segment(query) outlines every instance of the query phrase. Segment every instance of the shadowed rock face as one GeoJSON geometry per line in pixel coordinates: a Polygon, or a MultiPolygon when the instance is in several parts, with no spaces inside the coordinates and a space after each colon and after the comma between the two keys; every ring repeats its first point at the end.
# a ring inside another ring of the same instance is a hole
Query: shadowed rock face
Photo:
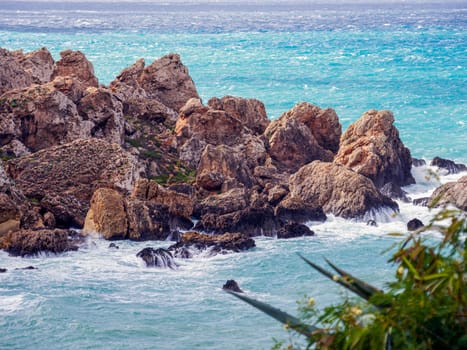
{"type": "Polygon", "coordinates": [[[370,178],[379,189],[388,182],[401,186],[413,184],[415,181],[410,172],[412,163],[410,152],[403,144],[399,137],[398,131],[393,124],[395,120],[391,111],[381,111],[371,110],[363,114],[360,119],[351,125],[342,136],[339,150],[334,160],[335,163],[344,165],[358,173],[370,178]]]}
{"type": "Polygon", "coordinates": [[[467,211],[467,176],[464,176],[456,182],[450,182],[443,185],[437,188],[433,193],[428,201],[429,206],[434,203],[437,206],[451,204],[464,211],[467,211]]]}
{"type": "Polygon", "coordinates": [[[345,218],[360,218],[364,217],[366,213],[386,208],[397,211],[398,207],[396,203],[389,198],[380,193],[369,179],[361,175],[354,172],[343,166],[332,163],[327,163],[316,161],[303,167],[290,178],[290,190],[292,198],[296,197],[302,200],[303,202],[322,207],[326,213],[330,213],[345,218]]]}
{"type": "Polygon", "coordinates": [[[43,229],[41,230],[22,230],[9,233],[0,240],[0,249],[3,249],[13,256],[32,256],[43,252],[46,253],[61,253],[63,252],[77,250],[78,246],[76,245],[78,237],[75,231],[67,230],[59,230],[61,229],[49,230],[43,229]]]}
{"type": "Polygon", "coordinates": [[[31,155],[9,161],[7,172],[15,181],[18,188],[32,201],[39,203],[42,208],[53,213],[59,227],[77,226],[82,228],[89,206],[89,202],[95,190],[99,187],[117,188],[124,192],[131,192],[139,175],[135,158],[115,144],[110,144],[103,140],[97,139],[87,139],[85,140],[78,140],[68,144],[51,148],[37,152],[31,155]]]}

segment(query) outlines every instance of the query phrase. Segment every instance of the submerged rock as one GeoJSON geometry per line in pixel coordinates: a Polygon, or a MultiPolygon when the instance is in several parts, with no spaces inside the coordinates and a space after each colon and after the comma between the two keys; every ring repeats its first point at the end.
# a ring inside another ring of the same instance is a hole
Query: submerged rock
{"type": "Polygon", "coordinates": [[[6,273],[8,270],[5,268],[0,268],[0,273],[6,273]]]}
{"type": "Polygon", "coordinates": [[[439,157],[435,157],[430,163],[430,165],[439,167],[439,168],[447,170],[448,174],[455,174],[460,172],[467,171],[467,166],[463,164],[457,163],[451,160],[445,159],[439,157]]]}
{"type": "Polygon", "coordinates": [[[187,250],[204,251],[208,249],[211,255],[215,255],[219,253],[238,252],[244,251],[255,247],[255,241],[248,236],[237,233],[228,233],[217,235],[212,235],[190,231],[183,234],[180,241],[168,248],[169,250],[174,252],[175,256],[180,255],[180,252],[187,250]]]}
{"type": "Polygon", "coordinates": [[[224,284],[222,288],[223,290],[227,290],[239,293],[243,293],[243,290],[241,290],[238,284],[235,280],[227,280],[225,284],[224,284]]]}
{"type": "Polygon", "coordinates": [[[36,270],[39,268],[32,266],[26,266],[28,267],[19,268],[15,268],[15,270],[36,270]]]}
{"type": "Polygon", "coordinates": [[[421,197],[423,198],[419,198],[412,200],[412,204],[414,205],[427,207],[429,205],[430,199],[429,197],[421,197]]]}
{"type": "Polygon", "coordinates": [[[0,248],[6,251],[13,256],[33,256],[43,252],[46,253],[61,253],[69,251],[74,251],[78,249],[78,245],[77,244],[80,238],[76,231],[56,229],[54,230],[42,229],[40,230],[22,230],[8,233],[0,241],[0,248]]]}
{"type": "Polygon", "coordinates": [[[399,133],[396,127],[393,125],[394,119],[392,112],[385,110],[381,111],[371,110],[362,115],[355,123],[351,124],[341,138],[341,142],[339,150],[333,162],[344,165],[358,173],[370,178],[379,189],[388,182],[403,186],[415,183],[415,181],[411,174],[412,159],[409,151],[403,144],[399,137],[399,133]]]}
{"type": "Polygon", "coordinates": [[[110,250],[110,248],[115,249],[119,249],[119,246],[114,243],[110,243],[108,247],[110,250]]]}
{"type": "Polygon", "coordinates": [[[162,248],[155,249],[150,247],[147,247],[142,250],[136,254],[136,256],[142,258],[146,265],[148,267],[169,268],[174,269],[178,267],[174,260],[172,253],[166,249],[162,248]]]}
{"type": "Polygon", "coordinates": [[[410,231],[414,231],[424,226],[423,222],[420,220],[416,218],[412,219],[407,223],[407,230],[410,231]]]}
{"type": "Polygon", "coordinates": [[[423,159],[413,158],[412,156],[412,166],[415,167],[419,167],[424,166],[426,165],[426,161],[423,159]]]}
{"type": "Polygon", "coordinates": [[[290,178],[290,190],[292,198],[296,197],[309,204],[322,207],[325,213],[329,213],[346,218],[364,218],[366,214],[372,213],[384,209],[389,209],[393,211],[398,211],[398,205],[389,198],[381,194],[376,188],[371,180],[341,165],[333,163],[327,163],[315,161],[303,167],[290,178]]]}

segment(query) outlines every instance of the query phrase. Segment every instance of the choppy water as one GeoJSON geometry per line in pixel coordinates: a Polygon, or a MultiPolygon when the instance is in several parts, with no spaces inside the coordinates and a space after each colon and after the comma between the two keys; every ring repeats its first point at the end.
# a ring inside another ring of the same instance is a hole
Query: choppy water
{"type": "MultiPolygon", "coordinates": [[[[356,5],[295,3],[283,2],[279,5],[224,3],[171,3],[165,4],[66,3],[60,4],[2,1],[0,5],[0,47],[33,50],[46,45],[57,59],[62,49],[80,49],[91,59],[101,83],[108,83],[124,68],[143,56],[149,62],[169,52],[178,52],[187,66],[203,99],[228,94],[257,98],[265,102],[269,117],[275,118],[301,100],[336,109],[344,128],[370,108],[393,110],[402,139],[416,157],[430,158],[436,155],[467,163],[466,49],[466,6],[462,2],[443,4],[356,5]]],[[[429,215],[426,209],[400,203],[402,214],[375,228],[331,218],[324,224],[312,225],[317,237],[288,240],[257,239],[257,248],[250,252],[182,262],[178,271],[146,269],[134,255],[143,247],[168,245],[164,242],[120,242],[120,250],[109,250],[107,241],[93,240],[82,250],[57,257],[13,258],[0,251],[0,266],[10,270],[0,276],[0,349],[19,349],[266,349],[273,345],[272,337],[287,339],[287,335],[278,324],[219,290],[225,280],[233,278],[252,295],[293,312],[296,308],[295,301],[305,294],[315,297],[319,303],[326,304],[338,299],[340,290],[305,266],[294,253],[300,252],[316,261],[326,256],[345,268],[382,286],[391,277],[386,255],[379,254],[397,239],[384,235],[392,231],[403,231],[407,221],[416,216],[427,222],[429,215]],[[39,270],[13,270],[32,264],[39,270]]],[[[424,178],[424,170],[416,169],[419,184],[407,188],[413,196],[426,196],[437,184],[424,178]]]]}

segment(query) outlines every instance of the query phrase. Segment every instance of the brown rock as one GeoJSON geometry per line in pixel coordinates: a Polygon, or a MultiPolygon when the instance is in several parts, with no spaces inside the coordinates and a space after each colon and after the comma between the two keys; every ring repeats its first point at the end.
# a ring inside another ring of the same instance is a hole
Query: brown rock
{"type": "Polygon", "coordinates": [[[285,113],[281,118],[291,119],[295,119],[307,126],[320,146],[324,149],[329,150],[335,154],[339,148],[340,138],[342,133],[342,129],[336,112],[330,108],[322,109],[319,107],[306,102],[301,102],[296,105],[289,111],[285,113]]]}
{"type": "Polygon", "coordinates": [[[188,195],[165,188],[153,181],[146,179],[140,179],[137,183],[134,189],[133,194],[134,197],[144,201],[150,201],[167,207],[170,215],[183,218],[189,220],[193,212],[193,200],[188,195]]]}
{"type": "Polygon", "coordinates": [[[125,211],[123,196],[116,190],[108,188],[99,188],[94,193],[91,200],[89,210],[86,216],[85,223],[83,229],[83,234],[89,234],[93,232],[99,233],[106,239],[122,239],[126,238],[128,229],[128,223],[125,211]]]}
{"type": "Polygon", "coordinates": [[[67,76],[74,77],[84,84],[87,87],[98,87],[98,81],[94,74],[93,64],[87,59],[83,53],[79,51],[65,50],[60,53],[61,59],[56,62],[52,77],[52,78],[56,78],[58,76],[66,77],[67,76]]]}
{"type": "Polygon", "coordinates": [[[19,230],[20,226],[20,210],[18,207],[8,195],[0,192],[0,237],[6,234],[10,231],[15,231],[19,230]]]}
{"type": "Polygon", "coordinates": [[[54,67],[54,61],[52,55],[46,48],[42,48],[25,54],[21,51],[16,51],[13,53],[16,57],[17,60],[26,72],[29,73],[32,78],[32,82],[36,84],[41,84],[50,82],[54,67]]]}
{"type": "Polygon", "coordinates": [[[441,205],[451,204],[464,211],[467,211],[467,176],[462,176],[458,181],[454,182],[450,182],[443,185],[437,188],[433,193],[428,201],[429,204],[437,206],[443,206],[441,205]]]}
{"type": "Polygon", "coordinates": [[[76,239],[77,235],[74,231],[57,229],[53,230],[45,230],[22,230],[9,233],[0,240],[0,248],[6,250],[11,256],[33,256],[42,252],[47,253],[61,253],[63,252],[77,250],[76,239]]]}
{"type": "Polygon", "coordinates": [[[57,223],[60,227],[83,226],[85,217],[89,207],[89,202],[95,190],[100,187],[115,188],[125,192],[131,192],[136,181],[139,177],[138,167],[135,158],[115,144],[110,144],[100,139],[85,139],[40,151],[28,156],[8,161],[8,173],[16,182],[17,187],[31,200],[40,203],[41,207],[54,214],[57,223]]]}
{"type": "Polygon", "coordinates": [[[326,217],[321,206],[319,206],[314,203],[310,204],[305,202],[299,198],[295,197],[288,196],[279,203],[275,209],[276,216],[283,220],[287,221],[291,221],[299,223],[305,223],[309,221],[325,221],[326,217]]]}
{"type": "Polygon", "coordinates": [[[156,203],[148,201],[144,201],[131,197],[126,199],[125,203],[129,227],[127,238],[131,240],[164,240],[171,234],[170,223],[170,215],[166,206],[156,203]]]}
{"type": "Polygon", "coordinates": [[[144,98],[155,99],[171,109],[177,111],[191,98],[197,98],[199,97],[194,84],[188,72],[188,70],[181,62],[179,55],[175,54],[169,54],[155,61],[150,65],[146,67],[144,60],[140,59],[133,65],[123,70],[117,78],[112,82],[110,86],[114,91],[118,91],[126,97],[122,99],[126,101],[130,98],[144,98]]]}
{"type": "Polygon", "coordinates": [[[335,163],[344,165],[353,170],[371,179],[379,189],[388,182],[403,186],[414,183],[415,181],[411,174],[411,166],[412,162],[410,152],[403,144],[399,137],[398,131],[394,125],[394,118],[392,112],[388,111],[381,111],[371,110],[363,114],[358,121],[349,126],[346,132],[342,135],[340,148],[334,160],[335,163]]]}
{"type": "Polygon", "coordinates": [[[296,173],[290,177],[290,190],[292,198],[298,198],[306,203],[322,207],[325,213],[329,213],[346,218],[364,218],[366,214],[371,214],[382,209],[398,210],[397,204],[387,197],[380,193],[369,179],[338,164],[315,161],[303,167],[296,173]]]}
{"type": "Polygon", "coordinates": [[[105,139],[111,143],[123,144],[124,136],[124,127],[123,108],[122,104],[108,89],[102,88],[91,88],[87,90],[87,94],[81,99],[78,105],[78,111],[84,120],[93,122],[93,126],[91,130],[91,136],[105,139]]]}
{"type": "Polygon", "coordinates": [[[24,88],[31,85],[33,81],[31,74],[26,71],[18,61],[13,53],[5,49],[0,48],[0,96],[4,93],[10,90],[15,89],[19,89],[24,88]]]}
{"type": "Polygon", "coordinates": [[[220,99],[215,97],[210,99],[207,105],[216,110],[222,110],[241,121],[248,128],[258,135],[262,134],[269,124],[264,105],[260,100],[230,96],[225,96],[220,99]]]}
{"type": "Polygon", "coordinates": [[[292,173],[296,172],[300,167],[314,160],[332,161],[333,157],[333,153],[329,150],[327,150],[320,146],[310,129],[307,126],[297,119],[284,114],[278,119],[272,122],[266,130],[265,134],[269,140],[269,153],[275,164],[278,169],[285,172],[292,173]]]}
{"type": "Polygon", "coordinates": [[[92,124],[83,122],[77,111],[75,104],[66,96],[54,88],[52,82],[44,85],[36,85],[20,90],[12,90],[6,93],[2,97],[0,108],[0,147],[8,144],[15,140],[22,143],[29,150],[33,152],[56,145],[72,141],[78,138],[89,136],[92,124]]]}
{"type": "Polygon", "coordinates": [[[247,161],[249,162],[248,167],[255,166],[265,161],[266,155],[265,147],[262,139],[253,135],[250,129],[246,128],[241,121],[234,117],[224,111],[216,110],[202,105],[200,99],[191,99],[187,103],[180,111],[180,115],[175,128],[176,141],[180,159],[191,166],[196,168],[207,145],[217,146],[222,145],[230,147],[235,151],[244,153],[247,161]]]}

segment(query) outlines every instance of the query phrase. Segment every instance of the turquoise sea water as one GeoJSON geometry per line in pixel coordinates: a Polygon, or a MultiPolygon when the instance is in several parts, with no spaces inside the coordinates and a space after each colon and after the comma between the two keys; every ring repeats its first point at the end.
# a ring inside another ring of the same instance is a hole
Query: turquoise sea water
{"type": "MultiPolygon", "coordinates": [[[[107,84],[124,68],[143,56],[147,63],[169,52],[179,52],[205,102],[212,96],[234,95],[258,98],[264,102],[269,116],[275,118],[301,100],[336,109],[344,129],[368,109],[392,109],[401,138],[414,156],[429,159],[436,155],[467,163],[467,72],[467,7],[463,2],[439,4],[344,5],[284,2],[274,5],[262,3],[154,3],[49,3],[2,1],[0,5],[0,47],[30,51],[45,45],[57,59],[60,51],[67,49],[82,50],[92,62],[101,83],[107,84]]],[[[347,269],[382,286],[390,279],[387,255],[379,254],[395,241],[384,234],[394,230],[402,231],[406,222],[416,216],[426,221],[430,215],[425,209],[401,203],[401,215],[387,218],[376,228],[332,218],[323,224],[310,224],[317,237],[280,241],[260,237],[256,249],[247,253],[184,261],[176,272],[146,269],[134,255],[145,246],[165,246],[167,242],[121,243],[118,251],[107,249],[108,242],[93,238],[82,251],[55,257],[13,258],[0,251],[0,266],[10,270],[0,276],[0,349],[269,349],[273,343],[272,338],[289,339],[282,327],[258,312],[224,294],[220,289],[225,280],[233,278],[252,295],[280,306],[292,313],[296,310],[295,301],[307,293],[323,305],[338,300],[341,291],[305,266],[294,253],[300,252],[318,262],[325,256],[347,269]],[[13,269],[33,264],[40,269],[29,272],[13,269]]],[[[406,189],[415,197],[427,195],[438,183],[424,178],[424,169],[416,169],[417,184],[406,189]]]]}

